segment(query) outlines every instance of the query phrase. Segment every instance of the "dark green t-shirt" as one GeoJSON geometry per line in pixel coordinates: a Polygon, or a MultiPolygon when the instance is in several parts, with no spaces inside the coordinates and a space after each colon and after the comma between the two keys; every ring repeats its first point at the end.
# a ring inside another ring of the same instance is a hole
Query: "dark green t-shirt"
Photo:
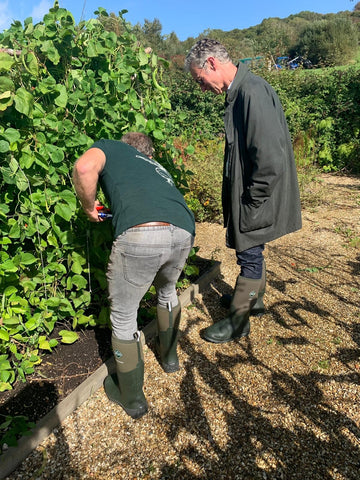
{"type": "Polygon", "coordinates": [[[129,228],[138,224],[154,221],[160,221],[167,222],[184,229],[194,235],[195,231],[194,216],[187,206],[182,195],[175,186],[171,176],[164,167],[154,160],[141,153],[131,146],[119,141],[103,139],[94,143],[91,148],[98,148],[102,150],[106,157],[105,165],[99,177],[99,182],[109,203],[113,217],[113,222],[115,238],[129,228]]]}

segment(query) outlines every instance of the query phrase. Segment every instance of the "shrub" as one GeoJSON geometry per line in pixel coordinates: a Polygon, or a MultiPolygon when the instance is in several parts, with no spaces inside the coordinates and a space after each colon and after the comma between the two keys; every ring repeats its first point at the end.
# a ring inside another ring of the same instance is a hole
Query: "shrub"
{"type": "Polygon", "coordinates": [[[185,195],[189,206],[193,211],[197,221],[205,221],[222,222],[222,216],[221,195],[222,187],[222,176],[223,162],[224,140],[222,137],[215,140],[207,140],[205,139],[201,142],[196,143],[195,152],[185,160],[186,165],[193,174],[188,177],[188,181],[190,192],[185,195]]]}

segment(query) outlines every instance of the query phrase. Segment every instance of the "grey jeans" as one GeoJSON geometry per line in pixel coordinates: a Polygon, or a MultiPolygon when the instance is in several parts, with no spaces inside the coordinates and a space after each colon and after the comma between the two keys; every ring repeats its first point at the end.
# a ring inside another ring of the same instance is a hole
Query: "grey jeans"
{"type": "Polygon", "coordinates": [[[194,238],[189,232],[175,226],[169,226],[151,226],[130,228],[118,237],[113,243],[107,273],[111,314],[110,318],[114,335],[118,338],[124,340],[132,340],[134,334],[137,330],[137,312],[141,299],[153,283],[157,293],[159,305],[166,307],[170,301],[173,307],[178,304],[176,289],[176,283],[180,275],[193,244],[194,238]]]}

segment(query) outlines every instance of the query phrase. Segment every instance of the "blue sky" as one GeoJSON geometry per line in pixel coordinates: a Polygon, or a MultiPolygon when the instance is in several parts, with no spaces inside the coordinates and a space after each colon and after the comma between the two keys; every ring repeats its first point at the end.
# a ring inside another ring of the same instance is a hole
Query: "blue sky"
{"type": "MultiPolygon", "coordinates": [[[[106,9],[108,13],[113,12],[117,14],[122,8],[129,11],[124,17],[133,24],[139,23],[143,24],[145,19],[152,21],[155,17],[161,21],[163,35],[169,34],[174,31],[180,40],[184,40],[189,37],[195,37],[207,29],[219,29],[227,31],[237,28],[242,29],[259,24],[264,18],[275,17],[285,18],[291,14],[295,14],[305,10],[320,13],[335,13],[346,10],[352,11],[358,0],[297,0],[293,2],[289,0],[225,0],[223,4],[213,0],[180,0],[177,5],[171,0],[59,0],[60,6],[69,10],[73,15],[77,23],[82,19],[88,19],[94,17],[93,12],[100,6],[106,9]]],[[[13,20],[21,21],[30,16],[36,24],[53,5],[53,0],[0,0],[0,31],[8,28],[13,20]]]]}

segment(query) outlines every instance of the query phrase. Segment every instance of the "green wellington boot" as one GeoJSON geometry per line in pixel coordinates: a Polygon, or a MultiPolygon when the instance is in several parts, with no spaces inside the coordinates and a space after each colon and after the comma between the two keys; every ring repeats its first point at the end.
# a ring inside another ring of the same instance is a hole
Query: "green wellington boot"
{"type": "Polygon", "coordinates": [[[250,329],[250,323],[249,318],[251,309],[255,305],[260,287],[261,279],[257,280],[245,278],[239,275],[237,279],[231,304],[229,310],[229,315],[224,319],[212,325],[204,330],[202,336],[207,340],[214,343],[225,343],[237,338],[249,335],[250,329]]]}
{"type": "Polygon", "coordinates": [[[179,370],[179,362],[177,354],[177,348],[178,332],[181,315],[181,306],[179,302],[175,307],[166,308],[159,305],[157,307],[157,326],[156,349],[163,369],[167,374],[179,370]]]}
{"type": "MultiPolygon", "coordinates": [[[[261,279],[261,283],[256,303],[252,308],[250,312],[250,316],[261,316],[264,314],[265,310],[263,299],[266,289],[266,264],[264,259],[263,264],[262,275],[261,279]]],[[[220,303],[222,307],[223,307],[229,310],[232,298],[232,295],[228,294],[224,294],[220,299],[220,303]]]]}
{"type": "Polygon", "coordinates": [[[112,346],[116,363],[116,373],[106,377],[104,381],[104,388],[109,400],[118,404],[123,408],[128,415],[135,419],[144,415],[148,410],[148,405],[143,392],[144,370],[143,347],[145,340],[142,332],[137,332],[134,340],[127,341],[118,339],[112,334],[112,346]]]}

